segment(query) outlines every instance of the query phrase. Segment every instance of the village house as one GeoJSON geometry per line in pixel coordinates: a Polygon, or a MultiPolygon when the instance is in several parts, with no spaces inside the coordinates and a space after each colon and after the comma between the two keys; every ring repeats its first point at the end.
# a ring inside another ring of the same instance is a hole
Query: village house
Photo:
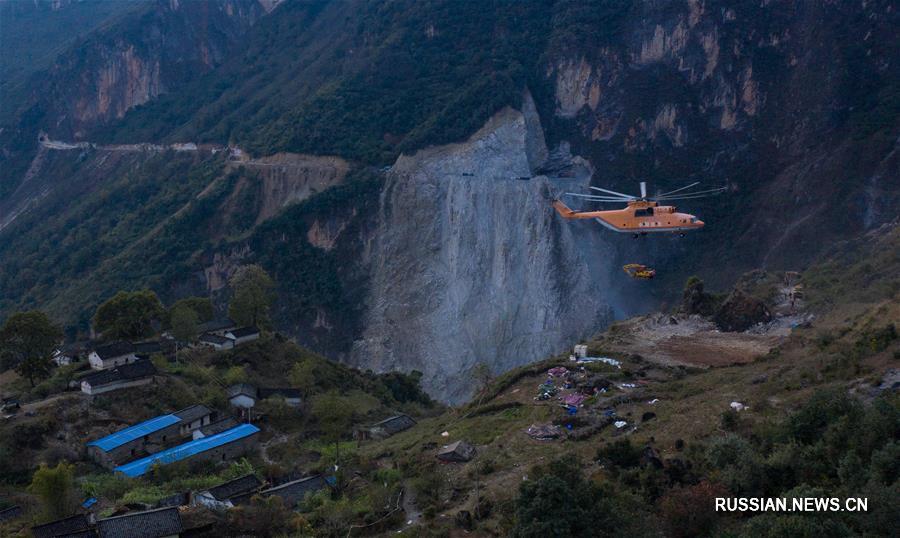
{"type": "Polygon", "coordinates": [[[157,373],[156,368],[149,359],[140,359],[135,362],[125,364],[88,375],[81,379],[81,391],[89,395],[94,395],[121,389],[143,385],[151,383],[157,373]]]}
{"type": "Polygon", "coordinates": [[[256,388],[255,386],[245,383],[241,383],[230,386],[226,391],[230,404],[234,407],[244,410],[255,407],[256,403],[259,401],[271,398],[282,398],[288,406],[295,407],[300,407],[302,400],[302,395],[300,389],[286,388],[256,388]]]}
{"type": "Polygon", "coordinates": [[[87,515],[82,514],[72,516],[40,525],[31,527],[31,531],[34,538],[55,538],[63,536],[91,536],[92,529],[87,515]]]}
{"type": "Polygon", "coordinates": [[[368,427],[357,430],[356,434],[357,440],[379,439],[383,439],[404,431],[416,425],[416,421],[407,415],[403,414],[399,414],[388,418],[372,425],[368,427]]]}
{"type": "Polygon", "coordinates": [[[263,483],[259,478],[252,474],[249,474],[224,483],[204,491],[197,492],[192,498],[191,505],[200,505],[217,510],[223,510],[236,506],[232,499],[242,498],[243,496],[252,495],[262,487],[263,483]]]}
{"type": "Polygon", "coordinates": [[[228,461],[246,453],[256,446],[260,430],[255,426],[248,424],[242,424],[236,427],[217,434],[204,437],[161,451],[117,467],[113,470],[129,477],[143,476],[152,466],[159,464],[167,464],[185,460],[228,461]]]}
{"type": "Polygon", "coordinates": [[[231,349],[235,346],[235,341],[229,337],[211,333],[204,333],[199,338],[200,343],[211,347],[217,350],[226,350],[231,349]]]}
{"type": "Polygon", "coordinates": [[[137,512],[119,516],[99,519],[96,525],[97,535],[101,538],[177,538],[185,531],[183,526],[178,508],[174,507],[167,507],[141,512],[137,512]]]}
{"type": "Polygon", "coordinates": [[[51,359],[57,366],[65,366],[79,362],[87,357],[89,350],[89,344],[86,342],[77,342],[75,343],[62,345],[53,352],[51,359]]]}
{"type": "Polygon", "coordinates": [[[271,398],[282,398],[286,404],[291,407],[299,407],[301,404],[301,392],[299,389],[287,388],[259,388],[257,391],[257,400],[265,400],[271,398]]]}
{"type": "Polygon", "coordinates": [[[237,324],[228,318],[224,320],[215,320],[202,323],[198,326],[198,333],[204,333],[215,334],[220,336],[224,336],[226,332],[237,329],[237,324]]]}
{"type": "Polygon", "coordinates": [[[293,508],[308,495],[309,495],[326,488],[328,485],[324,477],[320,475],[315,475],[283,484],[263,490],[259,493],[264,497],[277,496],[283,500],[285,506],[293,508]]]}
{"type": "Polygon", "coordinates": [[[233,340],[235,346],[251,341],[259,339],[260,335],[259,329],[255,327],[244,327],[228,331],[224,335],[233,340]]]}
{"type": "Polygon", "coordinates": [[[88,455],[92,460],[105,467],[110,468],[146,453],[151,453],[162,449],[167,443],[180,438],[181,420],[173,414],[169,414],[156,417],[132,426],[125,428],[107,436],[88,443],[88,455]]]}
{"type": "Polygon", "coordinates": [[[230,386],[225,390],[230,404],[234,407],[242,409],[249,409],[255,406],[257,398],[257,389],[252,385],[245,383],[241,383],[230,386]]]}
{"type": "Polygon", "coordinates": [[[194,431],[198,430],[202,427],[210,424],[215,417],[215,413],[205,406],[197,404],[173,413],[172,414],[179,418],[181,422],[180,427],[180,433],[182,437],[191,436],[194,431]]]}
{"type": "Polygon", "coordinates": [[[97,347],[90,353],[88,359],[92,369],[101,370],[133,362],[137,360],[134,347],[130,342],[119,341],[97,347]]]}
{"type": "Polygon", "coordinates": [[[238,426],[240,424],[233,418],[229,416],[204,426],[202,426],[198,429],[193,431],[192,434],[193,439],[197,439],[219,433],[238,426]]]}

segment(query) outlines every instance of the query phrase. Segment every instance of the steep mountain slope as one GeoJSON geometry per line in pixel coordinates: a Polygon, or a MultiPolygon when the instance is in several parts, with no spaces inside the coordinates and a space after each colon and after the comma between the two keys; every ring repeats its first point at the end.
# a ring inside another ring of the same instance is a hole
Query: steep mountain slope
{"type": "Polygon", "coordinates": [[[31,74],[49,67],[57,56],[81,36],[114,19],[119,15],[140,5],[144,0],[130,0],[118,2],[111,2],[100,0],[39,0],[32,2],[24,2],[13,0],[2,0],[0,4],[0,47],[5,52],[0,57],[0,72],[4,73],[0,85],[0,118],[14,112],[12,104],[20,101],[23,94],[27,94],[27,80],[31,74]]]}
{"type": "MultiPolygon", "coordinates": [[[[75,330],[84,330],[88,306],[122,287],[152,286],[167,300],[198,290],[227,297],[226,278],[242,263],[259,262],[279,281],[278,321],[281,327],[320,352],[375,368],[424,369],[429,387],[448,399],[465,397],[464,373],[479,361],[501,369],[533,360],[608,322],[608,312],[631,313],[672,294],[684,277],[696,271],[715,286],[752,267],[801,268],[828,243],[864,232],[894,218],[899,206],[897,12],[889,1],[839,3],[654,1],[650,2],[288,2],[262,17],[273,4],[234,0],[211,12],[206,3],[157,3],[149,13],[161,33],[185,39],[170,49],[151,39],[137,69],[104,100],[96,97],[97,80],[125,56],[64,54],[44,96],[17,116],[18,127],[3,130],[4,185],[23,185],[0,201],[7,225],[0,233],[0,310],[42,305],[75,330]],[[699,215],[710,225],[685,239],[615,237],[591,222],[561,223],[547,207],[550,197],[594,184],[634,192],[640,179],[650,181],[652,190],[674,188],[692,180],[729,185],[727,197],[685,201],[685,210],[699,215]],[[99,144],[197,142],[198,153],[117,153],[91,146],[60,152],[36,152],[36,125],[59,137],[80,137],[99,144]],[[281,191],[263,171],[283,153],[300,160],[341,159],[342,165],[315,173],[314,188],[281,191]],[[629,281],[615,268],[626,260],[656,264],[660,277],[645,286],[629,281]],[[157,61],[169,78],[146,76],[157,61]],[[117,192],[132,202],[116,207],[117,192]]],[[[124,22],[87,37],[89,43],[125,43],[122,54],[143,32],[124,22]]]]}
{"type": "MultiPolygon", "coordinates": [[[[2,173],[0,177],[0,195],[7,197],[21,182],[29,161],[36,156],[38,132],[48,132],[51,136],[81,139],[89,129],[122,118],[128,110],[184,85],[223,62],[231,49],[252,25],[272,7],[273,2],[266,0],[238,0],[185,2],[158,0],[154,2],[140,2],[108,24],[79,39],[55,59],[50,67],[19,82],[27,92],[5,94],[0,141],[2,173]]],[[[11,25],[17,22],[13,19],[3,22],[11,25]]]]}

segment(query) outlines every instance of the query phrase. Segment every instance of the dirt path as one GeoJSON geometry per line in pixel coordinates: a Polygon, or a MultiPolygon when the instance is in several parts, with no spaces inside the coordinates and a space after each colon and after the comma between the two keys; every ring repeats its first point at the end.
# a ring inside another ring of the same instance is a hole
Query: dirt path
{"type": "Polygon", "coordinates": [[[268,450],[271,445],[286,441],[288,437],[286,434],[281,434],[270,439],[264,443],[260,444],[260,454],[262,458],[267,464],[272,465],[277,463],[268,456],[268,450]]]}

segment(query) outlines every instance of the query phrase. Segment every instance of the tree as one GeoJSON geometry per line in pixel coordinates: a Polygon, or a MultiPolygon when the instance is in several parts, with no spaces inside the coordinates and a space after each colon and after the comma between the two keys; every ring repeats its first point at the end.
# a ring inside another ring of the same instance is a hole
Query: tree
{"type": "Polygon", "coordinates": [[[161,321],[165,314],[162,304],[156,294],[150,290],[141,290],[132,292],[121,291],[99,306],[93,318],[94,328],[108,338],[137,339],[152,335],[154,331],[154,323],[161,321]]]}
{"type": "Polygon", "coordinates": [[[207,297],[188,297],[176,301],[169,309],[170,320],[172,315],[176,309],[182,308],[186,308],[195,312],[200,323],[213,320],[214,314],[214,310],[211,300],[207,297]]]}
{"type": "Polygon", "coordinates": [[[511,535],[520,538],[534,538],[548,536],[564,536],[568,537],[595,536],[597,529],[609,528],[610,518],[601,508],[600,492],[596,486],[584,479],[579,463],[571,456],[551,463],[549,470],[535,479],[522,483],[516,505],[517,523],[511,535]]]}
{"type": "Polygon", "coordinates": [[[274,299],[274,282],[268,274],[258,265],[247,265],[238,270],[229,282],[233,294],[229,309],[229,315],[236,323],[246,326],[256,326],[262,328],[268,328],[270,324],[269,310],[274,299]]]}
{"type": "Polygon", "coordinates": [[[335,443],[336,454],[335,461],[335,470],[339,470],[340,464],[339,444],[341,439],[352,424],[352,420],[354,411],[351,402],[347,399],[341,396],[337,390],[332,390],[317,397],[312,404],[312,413],[316,418],[326,440],[335,443]]]}
{"type": "Polygon", "coordinates": [[[29,380],[30,386],[35,387],[35,380],[46,378],[49,374],[51,367],[50,357],[55,347],[63,337],[61,330],[53,324],[45,314],[38,310],[14,314],[7,319],[0,331],[0,354],[4,368],[15,367],[18,373],[29,380]]]}
{"type": "Polygon", "coordinates": [[[316,366],[312,360],[306,359],[294,364],[289,375],[289,379],[292,386],[300,390],[304,396],[309,396],[315,386],[316,382],[315,371],[316,366]]]}
{"type": "Polygon", "coordinates": [[[698,484],[686,487],[674,488],[661,498],[659,504],[660,513],[667,531],[666,535],[675,538],[682,538],[711,535],[717,524],[720,514],[715,511],[715,499],[728,496],[728,490],[718,484],[703,481],[698,484]]]}
{"type": "Polygon", "coordinates": [[[33,476],[29,491],[40,498],[45,511],[45,517],[49,520],[54,520],[70,516],[74,506],[74,466],[65,462],[60,462],[56,467],[52,468],[43,463],[33,476]]]}
{"type": "Polygon", "coordinates": [[[198,330],[198,315],[195,310],[184,304],[176,304],[170,312],[170,322],[172,334],[178,342],[190,342],[196,338],[198,330]]]}

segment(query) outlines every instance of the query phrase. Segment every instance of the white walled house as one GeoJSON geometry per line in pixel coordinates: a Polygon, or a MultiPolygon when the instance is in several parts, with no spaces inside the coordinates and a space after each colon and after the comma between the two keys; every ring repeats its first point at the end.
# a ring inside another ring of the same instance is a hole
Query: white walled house
{"type": "Polygon", "coordinates": [[[226,392],[230,403],[233,406],[242,409],[249,409],[255,406],[258,395],[256,387],[245,383],[229,386],[226,392]]]}
{"type": "Polygon", "coordinates": [[[259,339],[260,335],[260,331],[255,327],[243,327],[241,328],[232,330],[225,333],[225,336],[232,339],[235,346],[251,341],[259,339]]]}
{"type": "Polygon", "coordinates": [[[137,361],[134,346],[128,342],[114,342],[96,348],[90,353],[88,359],[92,369],[99,370],[107,369],[137,361]]]}
{"type": "Polygon", "coordinates": [[[152,383],[157,370],[149,359],[144,359],[107,369],[85,376],[81,381],[81,391],[89,395],[93,395],[152,383]]]}
{"type": "Polygon", "coordinates": [[[194,431],[210,424],[213,420],[215,413],[205,406],[198,404],[172,413],[181,420],[180,434],[183,436],[190,436],[194,431]]]}
{"type": "Polygon", "coordinates": [[[217,350],[225,350],[234,348],[235,340],[229,337],[210,333],[205,333],[199,337],[199,341],[201,344],[209,346],[217,350]]]}

